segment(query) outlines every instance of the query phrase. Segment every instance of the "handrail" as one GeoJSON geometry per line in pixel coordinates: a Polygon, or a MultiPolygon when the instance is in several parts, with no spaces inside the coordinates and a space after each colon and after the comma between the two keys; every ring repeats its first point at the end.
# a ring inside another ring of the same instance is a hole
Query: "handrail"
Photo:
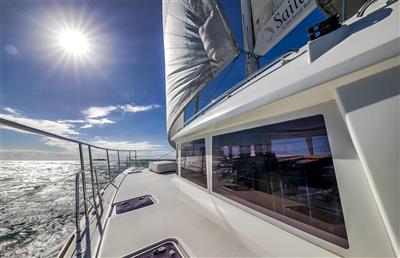
{"type": "Polygon", "coordinates": [[[112,151],[121,151],[126,152],[130,151],[134,151],[136,150],[118,149],[114,149],[97,146],[92,144],[81,141],[63,136],[52,133],[39,129],[25,125],[6,119],[0,117],[0,124],[10,127],[29,132],[34,133],[40,134],[46,136],[75,143],[93,147],[93,148],[112,151]]]}
{"type": "Polygon", "coordinates": [[[233,95],[235,91],[243,87],[245,84],[259,75],[264,72],[276,65],[277,63],[281,62],[282,66],[286,64],[292,60],[286,60],[287,57],[294,53],[298,53],[299,49],[291,49],[275,59],[267,65],[244,79],[226,91],[218,97],[217,98],[212,100],[211,102],[201,109],[185,122],[184,121],[184,126],[186,126],[198,117],[203,114],[208,110],[210,109],[223,100],[233,95]]]}
{"type": "MultiPolygon", "coordinates": [[[[82,184],[84,214],[86,221],[86,226],[89,225],[89,214],[92,207],[93,208],[97,211],[97,206],[100,205],[101,209],[103,209],[102,198],[102,194],[99,186],[97,172],[94,168],[91,148],[94,148],[106,151],[108,173],[109,177],[109,181],[106,186],[113,185],[113,179],[121,173],[120,152],[129,152],[129,165],[131,160],[137,161],[137,151],[135,150],[112,149],[98,146],[74,139],[52,133],[39,129],[25,125],[6,119],[0,117],[0,125],[13,128],[32,133],[34,133],[53,138],[70,142],[75,143],[79,146],[80,171],[74,174],[75,176],[75,240],[75,248],[76,256],[81,258],[85,250],[82,250],[81,245],[82,238],[86,231],[86,227],[83,231],[80,227],[80,209],[81,205],[80,200],[80,184],[82,184]],[[118,156],[118,173],[113,177],[111,177],[111,171],[109,155],[109,151],[116,151],[118,156]],[[90,172],[91,179],[93,204],[90,208],[86,204],[91,202],[87,199],[86,188],[86,182],[85,173],[90,172]],[[89,171],[85,170],[83,150],[82,147],[83,145],[88,147],[89,163],[90,169],[89,171]],[[131,158],[131,152],[134,151],[134,159],[131,158]],[[95,200],[98,195],[99,203],[95,200]]],[[[60,255],[65,254],[64,248],[68,248],[69,244],[61,250],[60,255]]],[[[96,214],[97,223],[100,223],[98,214],[96,214]]],[[[86,249],[91,247],[86,245],[86,249]]]]}

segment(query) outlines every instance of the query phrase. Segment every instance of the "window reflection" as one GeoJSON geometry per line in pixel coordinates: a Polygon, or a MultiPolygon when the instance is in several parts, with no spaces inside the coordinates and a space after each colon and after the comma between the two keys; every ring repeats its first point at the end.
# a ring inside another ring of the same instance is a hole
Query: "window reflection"
{"type": "Polygon", "coordinates": [[[207,188],[207,174],[206,169],[205,146],[205,140],[203,139],[185,143],[181,145],[181,176],[186,179],[197,184],[207,188]]]}
{"type": "Polygon", "coordinates": [[[319,115],[310,117],[236,132],[213,137],[213,191],[214,191],[256,210],[343,247],[348,247],[347,236],[337,184],[323,116],[319,115]]]}

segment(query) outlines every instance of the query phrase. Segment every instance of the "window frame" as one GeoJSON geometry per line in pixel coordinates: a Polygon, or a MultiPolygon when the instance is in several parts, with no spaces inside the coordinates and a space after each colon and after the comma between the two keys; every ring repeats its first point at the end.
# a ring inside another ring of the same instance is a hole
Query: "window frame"
{"type": "MultiPolygon", "coordinates": [[[[321,241],[330,245],[346,250],[350,248],[350,230],[345,224],[345,228],[347,232],[347,245],[336,244],[334,241],[331,241],[309,232],[301,229],[300,228],[266,214],[227,197],[213,190],[212,179],[213,174],[212,165],[213,151],[212,146],[214,137],[226,134],[238,132],[264,126],[273,125],[279,123],[288,122],[294,120],[320,115],[323,117],[329,145],[331,149],[331,153],[332,163],[334,163],[334,155],[332,152],[332,141],[327,122],[326,114],[325,110],[313,110],[315,111],[295,112],[275,117],[256,121],[230,127],[214,131],[208,134],[204,137],[209,139],[210,169],[206,171],[210,179],[211,183],[209,186],[211,195],[212,195],[224,201],[261,219],[267,222],[282,228],[292,234],[299,235],[304,239],[312,239],[317,243],[321,241]]],[[[345,206],[341,197],[341,204],[344,222],[346,223],[345,206]]],[[[335,178],[337,183],[339,194],[344,191],[342,191],[336,175],[336,168],[335,171],[335,178]]]]}
{"type": "Polygon", "coordinates": [[[181,141],[177,144],[178,148],[179,163],[178,166],[178,174],[179,178],[202,190],[208,192],[209,194],[211,190],[209,182],[209,171],[208,164],[209,164],[208,160],[207,145],[207,141],[208,137],[206,135],[205,137],[201,137],[190,139],[186,139],[182,141],[181,141]],[[190,180],[182,176],[181,170],[182,156],[182,145],[193,142],[199,140],[204,140],[204,149],[205,147],[204,156],[205,160],[206,180],[206,187],[190,180]]]}

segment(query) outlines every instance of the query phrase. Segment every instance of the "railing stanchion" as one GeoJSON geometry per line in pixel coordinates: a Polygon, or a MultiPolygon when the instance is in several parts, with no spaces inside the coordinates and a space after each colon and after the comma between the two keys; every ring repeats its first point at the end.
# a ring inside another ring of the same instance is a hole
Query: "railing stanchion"
{"type": "Polygon", "coordinates": [[[118,175],[121,171],[120,166],[120,159],[119,150],[117,150],[118,158],[118,175]]]}
{"type": "Polygon", "coordinates": [[[128,166],[130,167],[131,165],[131,151],[129,151],[129,160],[128,158],[129,162],[128,166]]]}
{"type": "Polygon", "coordinates": [[[79,144],[80,165],[81,169],[82,185],[82,189],[84,202],[85,218],[88,219],[88,211],[86,193],[87,195],[86,188],[86,181],[85,174],[84,159],[83,155],[82,144],[79,144]]]}
{"type": "Polygon", "coordinates": [[[109,157],[109,153],[108,149],[106,150],[107,160],[108,171],[110,182],[112,180],[111,171],[109,157]]]}
{"type": "Polygon", "coordinates": [[[81,235],[80,222],[79,213],[80,207],[79,188],[79,179],[80,173],[78,172],[75,177],[75,206],[76,204],[75,211],[75,215],[76,233],[76,253],[79,254],[80,254],[81,250],[80,249],[81,235]]]}
{"type": "Polygon", "coordinates": [[[102,199],[100,193],[100,189],[98,181],[97,171],[98,170],[94,169],[95,179],[96,181],[97,193],[99,200],[99,201],[102,205],[102,199]]]}
{"type": "Polygon", "coordinates": [[[96,212],[97,212],[97,203],[95,195],[95,188],[94,181],[95,183],[94,172],[93,162],[92,158],[91,147],[90,145],[88,146],[89,158],[90,165],[91,179],[92,193],[93,203],[94,207],[93,207],[96,212]]]}

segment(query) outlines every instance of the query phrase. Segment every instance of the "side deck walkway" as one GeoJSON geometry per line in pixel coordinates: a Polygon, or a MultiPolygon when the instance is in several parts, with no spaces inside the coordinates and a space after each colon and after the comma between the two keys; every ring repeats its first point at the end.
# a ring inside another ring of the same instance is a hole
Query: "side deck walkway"
{"type": "Polygon", "coordinates": [[[321,257],[331,257],[335,255],[293,235],[215,197],[172,174],[157,174],[147,171],[128,174],[119,187],[114,203],[149,194],[156,200],[156,204],[127,213],[115,215],[113,211],[107,222],[103,235],[98,253],[100,257],[119,257],[128,254],[164,239],[171,238],[176,238],[191,257],[321,257]]]}

